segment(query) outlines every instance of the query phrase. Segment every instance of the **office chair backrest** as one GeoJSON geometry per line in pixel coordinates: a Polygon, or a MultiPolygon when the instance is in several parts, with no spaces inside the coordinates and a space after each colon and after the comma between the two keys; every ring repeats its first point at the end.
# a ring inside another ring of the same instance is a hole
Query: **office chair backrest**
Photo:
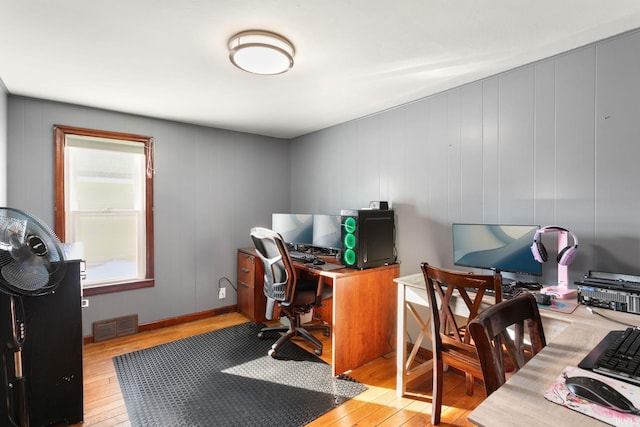
{"type": "Polygon", "coordinates": [[[272,300],[280,302],[287,302],[291,300],[295,291],[296,278],[296,274],[284,240],[280,234],[272,230],[260,227],[256,227],[251,229],[250,235],[253,241],[258,255],[264,266],[264,293],[266,297],[272,300]]]}
{"type": "Polygon", "coordinates": [[[505,350],[512,367],[518,370],[525,364],[527,359],[538,353],[546,344],[543,327],[536,301],[533,295],[528,293],[509,300],[506,300],[489,308],[481,313],[469,323],[468,328],[475,344],[482,369],[487,396],[506,382],[504,354],[505,350]],[[530,347],[524,344],[525,321],[530,347]],[[510,334],[508,328],[513,332],[510,334]]]}

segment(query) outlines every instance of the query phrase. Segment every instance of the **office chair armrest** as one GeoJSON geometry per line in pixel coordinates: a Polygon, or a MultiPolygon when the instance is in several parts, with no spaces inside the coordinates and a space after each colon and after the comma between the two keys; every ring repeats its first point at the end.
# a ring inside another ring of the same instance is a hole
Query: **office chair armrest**
{"type": "Polygon", "coordinates": [[[276,302],[276,300],[268,297],[266,299],[266,304],[265,315],[266,319],[271,320],[273,319],[274,310],[276,302]]]}
{"type": "Polygon", "coordinates": [[[332,297],[333,291],[332,287],[330,285],[326,285],[325,277],[320,276],[318,282],[316,295],[316,299],[315,303],[316,307],[321,307],[325,305],[321,302],[332,297]],[[329,289],[324,289],[327,288],[329,289]]]}
{"type": "Polygon", "coordinates": [[[319,274],[318,279],[317,289],[316,296],[318,298],[320,298],[322,294],[324,286],[324,277],[320,275],[319,274]]]}

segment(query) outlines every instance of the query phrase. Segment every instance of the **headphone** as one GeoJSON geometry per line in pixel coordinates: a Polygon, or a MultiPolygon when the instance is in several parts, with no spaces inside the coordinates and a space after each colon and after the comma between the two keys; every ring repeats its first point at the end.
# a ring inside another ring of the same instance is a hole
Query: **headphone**
{"type": "Polygon", "coordinates": [[[562,231],[568,233],[573,238],[573,245],[567,246],[560,250],[557,256],[557,264],[565,266],[571,264],[577,254],[578,240],[577,236],[568,229],[556,225],[552,226],[546,226],[537,230],[534,236],[533,243],[531,246],[532,253],[536,261],[543,263],[547,261],[548,257],[546,249],[542,243],[541,239],[541,235],[546,232],[562,231]]]}

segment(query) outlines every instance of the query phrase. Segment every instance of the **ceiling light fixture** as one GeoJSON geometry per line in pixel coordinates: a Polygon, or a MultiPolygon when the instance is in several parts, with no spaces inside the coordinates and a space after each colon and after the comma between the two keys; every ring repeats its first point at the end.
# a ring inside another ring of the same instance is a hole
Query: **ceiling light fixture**
{"type": "Polygon", "coordinates": [[[245,71],[256,74],[267,75],[281,74],[293,67],[295,50],[292,44],[285,38],[277,34],[271,32],[260,30],[250,30],[241,32],[233,36],[229,41],[229,57],[232,63],[237,67],[245,71]]]}

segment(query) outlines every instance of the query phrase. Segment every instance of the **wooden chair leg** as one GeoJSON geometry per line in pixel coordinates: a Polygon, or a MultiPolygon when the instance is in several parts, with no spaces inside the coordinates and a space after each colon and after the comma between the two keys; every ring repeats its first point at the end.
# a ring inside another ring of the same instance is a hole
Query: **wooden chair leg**
{"type": "Polygon", "coordinates": [[[472,394],[473,396],[474,388],[474,378],[471,374],[467,373],[465,373],[466,381],[466,394],[471,396],[472,394]]]}
{"type": "Polygon", "coordinates": [[[441,409],[442,404],[443,382],[444,368],[442,360],[437,360],[434,355],[433,378],[432,403],[432,409],[431,424],[436,425],[440,423],[441,409]]]}

